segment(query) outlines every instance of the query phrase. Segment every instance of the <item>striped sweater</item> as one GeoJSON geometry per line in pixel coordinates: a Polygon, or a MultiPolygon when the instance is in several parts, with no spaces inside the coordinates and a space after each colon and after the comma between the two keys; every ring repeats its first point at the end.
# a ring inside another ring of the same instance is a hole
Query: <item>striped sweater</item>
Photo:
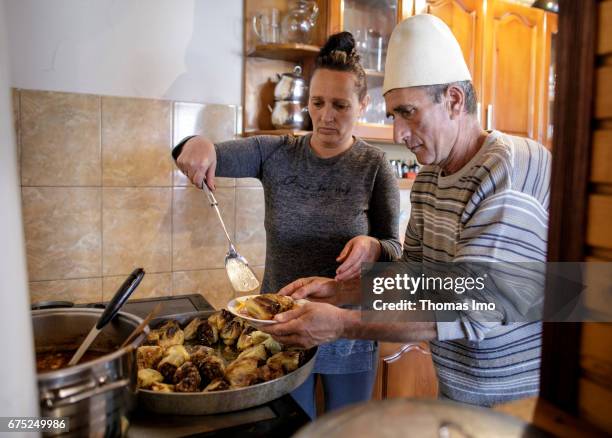
{"type": "MultiPolygon", "coordinates": [[[[424,166],[418,175],[411,193],[412,210],[404,241],[403,259],[407,261],[432,262],[518,262],[531,261],[544,262],[546,258],[551,155],[543,146],[528,139],[509,136],[493,130],[487,137],[481,149],[460,171],[444,177],[439,166],[424,166]]],[[[463,315],[456,322],[437,322],[438,338],[430,343],[439,381],[441,395],[458,401],[486,406],[537,394],[539,385],[541,322],[488,325],[483,325],[463,315]]]]}

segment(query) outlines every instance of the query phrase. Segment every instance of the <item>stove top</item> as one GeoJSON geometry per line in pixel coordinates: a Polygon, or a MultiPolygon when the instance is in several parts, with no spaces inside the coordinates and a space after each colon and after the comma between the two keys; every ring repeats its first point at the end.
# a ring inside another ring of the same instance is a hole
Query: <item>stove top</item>
{"type": "MultiPolygon", "coordinates": [[[[143,318],[147,316],[157,303],[163,303],[159,316],[168,316],[172,315],[198,311],[215,310],[205,299],[202,295],[198,294],[183,295],[151,298],[145,299],[130,299],[123,306],[122,311],[128,312],[143,318]]],[[[75,304],[71,302],[59,301],[48,301],[36,303],[31,306],[32,310],[41,309],[66,307],[87,308],[105,308],[106,303],[101,302],[85,304],[75,304]]]]}
{"type": "Polygon", "coordinates": [[[310,421],[307,415],[289,394],[261,406],[224,414],[193,416],[183,416],[154,414],[142,409],[137,409],[132,415],[128,431],[127,438],[188,437],[215,438],[251,438],[290,437],[310,421]]]}
{"type": "MultiPolygon", "coordinates": [[[[163,305],[158,317],[167,317],[171,315],[187,313],[197,311],[215,310],[205,299],[202,295],[196,294],[184,295],[143,299],[130,300],[124,305],[122,310],[126,312],[134,314],[144,319],[156,305],[161,302],[163,305]]],[[[96,303],[91,306],[104,308],[105,303],[96,303]]]]}

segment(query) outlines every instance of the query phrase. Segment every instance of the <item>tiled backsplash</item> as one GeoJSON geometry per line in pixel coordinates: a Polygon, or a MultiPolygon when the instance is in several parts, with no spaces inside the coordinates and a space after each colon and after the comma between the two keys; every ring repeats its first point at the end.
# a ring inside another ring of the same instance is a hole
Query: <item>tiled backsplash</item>
{"type": "MultiPolygon", "coordinates": [[[[229,139],[236,135],[237,107],[228,105],[215,105],[28,90],[13,90],[13,97],[20,162],[23,207],[31,301],[66,300],[81,302],[108,300],[133,268],[140,266],[148,273],[134,295],[139,298],[176,294],[201,293],[215,306],[221,306],[235,296],[222,268],[227,244],[220,225],[202,192],[193,188],[189,182],[175,167],[170,156],[171,146],[186,135],[202,132],[214,141],[229,139]]],[[[218,178],[216,195],[227,226],[239,250],[251,263],[261,279],[265,258],[265,244],[263,191],[259,182],[253,179],[218,178]]]]}

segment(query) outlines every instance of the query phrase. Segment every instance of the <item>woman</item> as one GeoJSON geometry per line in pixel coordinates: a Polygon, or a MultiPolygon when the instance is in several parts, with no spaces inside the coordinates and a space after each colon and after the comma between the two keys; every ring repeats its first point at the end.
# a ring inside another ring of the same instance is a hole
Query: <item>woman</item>
{"type": "MultiPolygon", "coordinates": [[[[178,166],[196,186],[201,187],[204,181],[213,191],[215,174],[228,177],[255,177],[261,179],[265,196],[266,262],[261,291],[272,292],[299,278],[311,276],[336,276],[340,281],[358,277],[362,262],[390,261],[400,256],[401,250],[398,238],[398,213],[399,195],[394,175],[383,152],[352,136],[354,126],[368,104],[366,80],[351,33],[344,32],[331,36],[318,55],[310,86],[308,109],[313,125],[313,133],[300,138],[289,136],[262,136],[214,144],[198,135],[184,140],[172,151],[178,166]]],[[[374,342],[343,340],[321,346],[314,373],[321,375],[327,411],[370,398],[376,370],[376,350],[374,342]]],[[[316,417],[315,398],[315,376],[313,375],[292,395],[312,418],[316,417]]]]}

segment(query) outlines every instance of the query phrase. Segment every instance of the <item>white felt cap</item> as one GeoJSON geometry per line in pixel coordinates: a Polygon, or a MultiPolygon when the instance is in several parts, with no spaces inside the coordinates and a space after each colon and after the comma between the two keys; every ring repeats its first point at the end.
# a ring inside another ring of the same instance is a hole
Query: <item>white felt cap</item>
{"type": "Polygon", "coordinates": [[[393,89],[420,86],[443,84],[461,81],[471,80],[471,76],[458,43],[448,26],[441,19],[429,14],[419,14],[406,19],[399,23],[394,29],[390,38],[387,54],[383,87],[383,94],[393,89]]]}

